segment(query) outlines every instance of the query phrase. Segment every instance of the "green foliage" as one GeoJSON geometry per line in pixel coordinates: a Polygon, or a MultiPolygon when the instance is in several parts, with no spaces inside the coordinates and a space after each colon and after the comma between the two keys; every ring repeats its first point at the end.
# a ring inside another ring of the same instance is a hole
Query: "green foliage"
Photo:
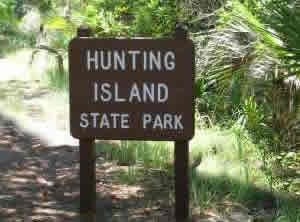
{"type": "Polygon", "coordinates": [[[13,31],[15,23],[16,23],[16,19],[14,16],[14,1],[12,0],[5,0],[0,2],[0,33],[6,34],[12,31],[13,31]]]}
{"type": "MultiPolygon", "coordinates": [[[[281,41],[269,31],[263,21],[257,15],[253,14],[253,8],[249,8],[249,4],[245,3],[242,3],[238,0],[232,0],[232,5],[230,9],[222,8],[219,12],[220,20],[219,18],[218,22],[220,26],[229,26],[233,31],[242,32],[254,32],[258,37],[259,41],[255,42],[256,50],[260,55],[267,52],[269,53],[273,53],[277,56],[278,50],[279,45],[280,47],[281,41]]],[[[255,4],[253,0],[250,5],[255,4]]]]}
{"type": "Polygon", "coordinates": [[[121,170],[118,178],[122,184],[123,183],[130,185],[133,185],[138,183],[140,178],[143,176],[135,167],[136,166],[128,166],[127,169],[123,170],[121,170]]]}
{"type": "Polygon", "coordinates": [[[204,98],[199,99],[200,109],[204,106],[211,108],[206,110],[217,116],[217,120],[229,118],[235,119],[235,114],[232,118],[231,115],[237,113],[238,118],[242,115],[247,127],[253,134],[256,141],[267,137],[273,139],[274,144],[280,143],[280,147],[289,145],[282,141],[288,141],[286,134],[293,135],[297,132],[290,127],[297,121],[295,112],[288,113],[288,105],[283,106],[282,97],[289,98],[294,107],[298,106],[297,96],[290,98],[284,91],[288,90],[287,84],[276,85],[277,79],[284,79],[297,74],[299,63],[297,43],[299,35],[297,27],[299,10],[291,1],[245,1],[233,0],[216,12],[219,17],[216,31],[203,36],[202,31],[196,32],[194,40],[198,43],[199,64],[196,83],[197,93],[204,98]],[[257,81],[247,81],[251,78],[261,78],[257,81]],[[261,61],[269,61],[271,65],[267,65],[261,61]],[[278,118],[274,121],[270,113],[278,118]],[[275,63],[280,70],[274,70],[275,63]],[[255,69],[261,66],[263,70],[255,69]],[[262,73],[257,77],[256,72],[262,73]],[[250,94],[255,97],[249,99],[250,94]],[[273,98],[276,93],[277,98],[273,98]]]}
{"type": "Polygon", "coordinates": [[[260,22],[253,22],[253,20],[249,20],[249,16],[238,16],[244,20],[247,20],[249,25],[259,34],[263,41],[263,44],[271,48],[276,55],[289,71],[289,75],[299,74],[300,68],[299,61],[300,57],[298,40],[300,40],[300,32],[298,28],[300,23],[300,12],[297,1],[285,0],[270,0],[266,1],[260,0],[247,0],[244,4],[238,3],[243,9],[244,13],[240,14],[245,15],[245,10],[256,14],[256,19],[260,22]]]}
{"type": "Polygon", "coordinates": [[[176,20],[176,13],[177,15],[175,1],[169,1],[151,0],[146,6],[139,9],[136,13],[136,18],[135,22],[136,26],[136,32],[141,34],[153,36],[162,35],[170,35],[173,31],[175,26],[176,20]]]}
{"type": "Polygon", "coordinates": [[[73,23],[67,20],[62,17],[55,15],[49,15],[45,21],[45,28],[49,29],[50,30],[60,30],[64,32],[66,34],[71,35],[75,33],[76,29],[76,24],[73,23]]]}
{"type": "Polygon", "coordinates": [[[252,96],[251,96],[245,100],[241,108],[241,113],[243,117],[244,117],[247,124],[248,128],[252,130],[256,130],[260,127],[263,122],[264,118],[264,113],[262,107],[257,104],[254,97],[252,96]]]}
{"type": "Polygon", "coordinates": [[[9,6],[9,0],[5,0],[5,1],[0,2],[0,11],[1,19],[8,17],[12,10],[11,9],[9,6]]]}
{"type": "Polygon", "coordinates": [[[0,40],[3,35],[8,41],[8,44],[5,45],[5,47],[1,46],[1,51],[5,50],[7,52],[15,50],[19,48],[28,47],[32,46],[34,42],[34,37],[32,33],[30,33],[26,34],[20,31],[18,27],[19,21],[22,17],[24,14],[24,0],[2,0],[0,3],[0,40]]]}
{"type": "Polygon", "coordinates": [[[46,75],[47,81],[49,86],[55,90],[64,90],[68,89],[69,85],[68,87],[69,80],[68,79],[68,74],[66,71],[62,73],[61,73],[56,69],[48,69],[46,75]]]}
{"type": "MultiPolygon", "coordinates": [[[[299,103],[298,96],[299,89],[294,89],[283,81],[291,76],[298,75],[300,61],[298,44],[300,35],[298,27],[300,23],[299,14],[299,1],[255,0],[229,0],[226,5],[215,12],[218,17],[216,30],[194,30],[192,35],[197,47],[197,63],[196,89],[198,116],[206,116],[221,125],[229,128],[233,125],[239,129],[236,133],[237,140],[236,145],[239,149],[241,157],[247,155],[243,150],[246,145],[241,143],[242,139],[239,130],[246,130],[249,134],[249,140],[255,144],[262,158],[265,177],[264,181],[269,187],[271,191],[289,191],[294,195],[299,192],[299,181],[295,180],[297,176],[298,163],[297,156],[290,148],[298,147],[299,135],[298,131],[299,117],[299,103]],[[278,156],[280,150],[286,150],[284,156],[278,156]]],[[[297,221],[299,213],[293,211],[289,212],[280,205],[282,221],[297,221]],[[288,214],[294,215],[289,218],[288,214]]],[[[247,178],[251,178],[251,170],[242,169],[247,178]]],[[[211,193],[204,202],[213,199],[216,195],[211,193]]],[[[193,17],[195,21],[201,20],[201,14],[193,17]]],[[[247,194],[246,189],[241,189],[241,193],[247,194]]],[[[207,127],[207,124],[198,124],[198,126],[207,127]]],[[[207,190],[202,185],[201,191],[207,190]]]]}
{"type": "Polygon", "coordinates": [[[298,4],[297,1],[283,0],[280,1],[276,0],[271,0],[264,4],[265,9],[260,17],[264,20],[275,33],[276,37],[280,39],[283,43],[277,48],[280,53],[280,57],[283,61],[287,67],[289,71],[289,75],[299,74],[300,70],[300,54],[299,52],[300,48],[298,43],[300,40],[300,33],[299,29],[300,19],[300,12],[299,7],[295,4],[298,4]]]}
{"type": "Polygon", "coordinates": [[[103,151],[105,154],[105,156],[113,160],[117,160],[118,165],[127,165],[125,166],[132,165],[138,163],[143,164],[147,168],[156,168],[163,169],[167,167],[171,159],[171,150],[167,144],[162,142],[150,142],[128,141],[122,141],[120,146],[106,146],[101,145],[95,150],[103,151]]]}
{"type": "Polygon", "coordinates": [[[278,204],[279,206],[279,210],[275,218],[274,219],[275,222],[286,222],[284,221],[293,222],[299,222],[300,220],[300,208],[298,207],[294,207],[298,204],[296,201],[292,202],[284,200],[280,200],[278,204]]]}
{"type": "Polygon", "coordinates": [[[129,1],[131,0],[124,1],[120,1],[102,0],[99,5],[101,15],[102,23],[100,20],[99,31],[99,35],[129,35],[134,36],[138,35],[149,36],[158,36],[169,35],[174,30],[176,19],[177,14],[176,5],[176,1],[168,0],[164,1],[158,0],[147,0],[129,1]]]}
{"type": "Polygon", "coordinates": [[[56,16],[55,13],[49,16],[47,20],[47,24],[49,28],[56,28],[65,30],[75,32],[74,27],[76,28],[82,24],[87,24],[94,30],[97,35],[102,37],[121,36],[160,36],[169,35],[174,30],[177,13],[175,1],[169,0],[165,1],[157,0],[142,0],[134,1],[128,0],[124,1],[112,0],[106,0],[96,1],[89,1],[89,4],[80,7],[74,3],[71,19],[56,16]]]}

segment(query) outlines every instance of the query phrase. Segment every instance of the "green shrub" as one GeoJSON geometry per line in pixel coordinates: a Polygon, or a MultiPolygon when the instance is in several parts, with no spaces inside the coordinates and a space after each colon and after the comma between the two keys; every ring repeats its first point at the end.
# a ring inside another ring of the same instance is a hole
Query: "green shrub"
{"type": "Polygon", "coordinates": [[[99,12],[102,16],[99,25],[98,30],[99,35],[127,35],[134,36],[138,35],[147,36],[161,36],[168,35],[173,32],[177,16],[176,1],[170,0],[163,0],[165,1],[157,0],[141,0],[135,1],[127,0],[123,1],[109,0],[102,0],[99,4],[99,12]]]}

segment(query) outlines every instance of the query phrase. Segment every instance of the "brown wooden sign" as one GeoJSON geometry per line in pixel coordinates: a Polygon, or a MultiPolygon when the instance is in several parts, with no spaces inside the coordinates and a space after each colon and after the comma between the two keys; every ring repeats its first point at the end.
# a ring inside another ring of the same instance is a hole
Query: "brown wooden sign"
{"type": "Polygon", "coordinates": [[[70,101],[70,111],[71,133],[73,137],[83,139],[88,138],[111,139],[158,140],[190,140],[194,134],[194,99],[193,94],[194,72],[194,47],[191,40],[165,39],[154,40],[146,39],[107,39],[85,38],[74,38],[69,45],[70,101]]]}

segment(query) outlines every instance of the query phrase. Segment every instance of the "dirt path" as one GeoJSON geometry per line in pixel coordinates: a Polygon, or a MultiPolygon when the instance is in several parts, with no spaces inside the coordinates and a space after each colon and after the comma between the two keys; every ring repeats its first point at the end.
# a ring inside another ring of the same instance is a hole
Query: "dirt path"
{"type": "MultiPolygon", "coordinates": [[[[0,204],[1,207],[0,214],[1,221],[5,222],[20,221],[74,221],[78,220],[79,186],[78,169],[79,171],[78,147],[72,145],[73,141],[65,141],[65,135],[67,132],[60,129],[55,129],[46,123],[40,101],[52,92],[44,88],[37,87],[38,82],[20,81],[0,81],[0,88],[1,104],[3,108],[0,117],[0,204]],[[5,112],[14,116],[16,120],[13,120],[2,112],[5,112]],[[56,139],[56,144],[50,141],[51,136],[56,139]]],[[[112,217],[110,211],[105,209],[99,217],[105,221],[112,217]]],[[[102,198],[101,204],[104,206],[107,202],[102,198]]],[[[103,175],[102,171],[99,175],[103,175]]]]}
{"type": "MultiPolygon", "coordinates": [[[[53,107],[50,118],[48,112],[42,102],[48,99],[52,92],[40,86],[38,81],[5,80],[0,82],[0,204],[0,222],[39,222],[79,221],[79,187],[80,183],[79,174],[79,152],[76,140],[70,138],[68,130],[66,117],[67,113],[53,107]]],[[[170,192],[170,184],[163,182],[163,175],[159,174],[146,178],[140,178],[140,185],[128,185],[120,183],[118,176],[127,167],[121,167],[112,162],[105,161],[101,156],[96,161],[97,167],[97,221],[109,222],[128,221],[172,221],[173,210],[172,201],[168,196],[170,192]]]]}
{"type": "Polygon", "coordinates": [[[1,153],[11,158],[3,158],[2,154],[0,159],[1,175],[1,195],[0,202],[1,208],[0,215],[1,221],[73,221],[77,211],[76,198],[78,199],[78,189],[75,189],[79,181],[77,177],[78,165],[77,151],[72,147],[47,147],[43,145],[39,138],[34,137],[24,132],[14,123],[1,115],[1,153]],[[61,172],[64,168],[74,175],[65,178],[61,177],[61,172]],[[68,190],[70,186],[74,186],[72,190],[68,190]],[[59,161],[60,157],[65,161],[59,161]]]}

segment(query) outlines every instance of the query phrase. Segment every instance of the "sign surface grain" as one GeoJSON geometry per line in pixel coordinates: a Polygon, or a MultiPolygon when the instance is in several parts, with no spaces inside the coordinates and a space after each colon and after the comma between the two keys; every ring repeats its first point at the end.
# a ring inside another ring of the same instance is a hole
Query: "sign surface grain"
{"type": "Polygon", "coordinates": [[[107,39],[85,38],[76,38],[71,41],[69,49],[70,118],[71,133],[73,137],[82,139],[87,138],[112,139],[158,140],[187,140],[192,138],[194,134],[194,99],[193,95],[194,75],[194,47],[191,40],[154,39],[107,39]]]}

